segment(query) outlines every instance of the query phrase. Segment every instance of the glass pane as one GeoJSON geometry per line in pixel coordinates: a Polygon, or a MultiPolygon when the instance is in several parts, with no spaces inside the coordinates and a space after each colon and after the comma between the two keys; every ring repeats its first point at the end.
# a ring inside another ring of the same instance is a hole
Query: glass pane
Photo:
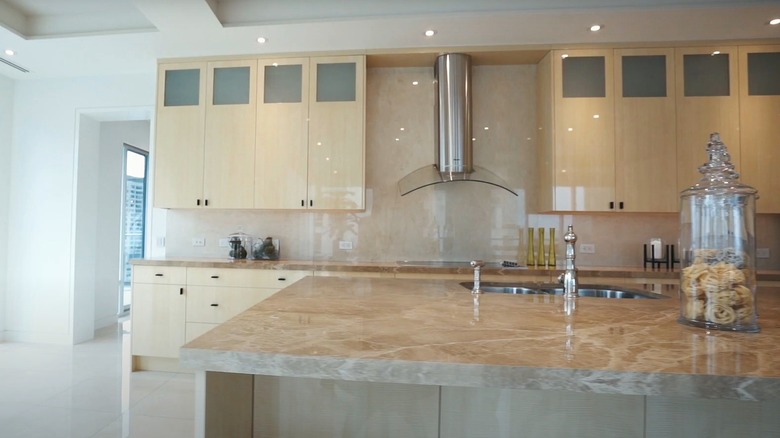
{"type": "Polygon", "coordinates": [[[185,70],[166,70],[165,75],[164,106],[178,106],[199,105],[200,77],[200,69],[187,69],[185,70]]]}
{"type": "Polygon", "coordinates": [[[748,53],[748,95],[780,95],[780,53],[775,52],[773,53],[748,53]]]}
{"type": "Polygon", "coordinates": [[[265,66],[264,103],[297,103],[302,101],[302,65],[280,65],[278,66],[265,66]]]}
{"type": "Polygon", "coordinates": [[[705,96],[730,96],[730,91],[729,54],[694,54],[692,55],[684,55],[684,95],[688,97],[705,96]]]}
{"type": "Polygon", "coordinates": [[[572,97],[605,97],[605,60],[603,56],[587,57],[574,57],[570,56],[562,60],[563,64],[562,75],[563,73],[563,97],[567,98],[572,97]]]}
{"type": "Polygon", "coordinates": [[[144,257],[145,206],[146,192],[146,185],[147,155],[126,148],[125,156],[124,201],[123,210],[124,218],[123,241],[124,283],[127,288],[130,284],[132,268],[130,260],[144,257]]]}
{"type": "Polygon", "coordinates": [[[650,56],[626,56],[622,57],[622,65],[623,97],[667,97],[666,68],[666,56],[662,55],[652,55],[650,56]]]}
{"type": "Polygon", "coordinates": [[[214,68],[214,82],[213,105],[238,104],[248,104],[250,96],[250,67],[231,67],[229,68],[214,68]]]}
{"type": "Polygon", "coordinates": [[[356,101],[356,63],[334,63],[332,64],[317,64],[317,102],[346,101],[356,101]]]}

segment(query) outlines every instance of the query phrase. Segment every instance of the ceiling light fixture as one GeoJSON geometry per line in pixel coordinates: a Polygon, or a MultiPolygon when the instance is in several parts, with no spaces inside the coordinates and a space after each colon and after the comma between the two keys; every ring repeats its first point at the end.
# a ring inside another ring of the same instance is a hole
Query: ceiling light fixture
{"type": "Polygon", "coordinates": [[[267,39],[264,37],[258,37],[257,40],[258,43],[263,44],[267,42],[267,39]]]}
{"type": "Polygon", "coordinates": [[[602,26],[597,24],[590,26],[590,31],[595,32],[601,30],[602,26]]]}
{"type": "Polygon", "coordinates": [[[4,52],[5,54],[9,56],[13,56],[15,55],[15,51],[11,49],[6,49],[4,52]]]}
{"type": "Polygon", "coordinates": [[[780,24],[780,18],[775,18],[769,21],[770,26],[771,25],[776,25],[780,24]]]}
{"type": "Polygon", "coordinates": [[[436,33],[436,31],[432,29],[431,29],[424,31],[424,35],[427,37],[431,37],[435,35],[436,33]]]}

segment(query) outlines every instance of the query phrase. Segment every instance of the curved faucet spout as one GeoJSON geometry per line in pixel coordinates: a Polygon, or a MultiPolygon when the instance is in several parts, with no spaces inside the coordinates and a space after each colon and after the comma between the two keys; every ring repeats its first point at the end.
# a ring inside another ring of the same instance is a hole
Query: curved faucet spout
{"type": "Polygon", "coordinates": [[[569,225],[566,233],[564,236],[564,240],[566,244],[565,259],[565,272],[558,277],[558,282],[564,285],[564,297],[578,297],[578,286],[577,271],[575,263],[576,254],[575,253],[575,246],[577,239],[577,237],[573,230],[573,226],[569,225]]]}

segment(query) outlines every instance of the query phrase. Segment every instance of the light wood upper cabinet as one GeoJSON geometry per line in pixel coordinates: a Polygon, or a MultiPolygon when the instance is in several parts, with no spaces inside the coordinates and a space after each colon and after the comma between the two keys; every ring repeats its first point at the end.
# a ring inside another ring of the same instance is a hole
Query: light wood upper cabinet
{"type": "Polygon", "coordinates": [[[552,64],[549,70],[552,80],[540,76],[540,107],[543,112],[544,94],[552,94],[552,108],[547,109],[553,114],[539,114],[540,131],[548,131],[542,141],[552,143],[547,145],[542,144],[542,181],[548,181],[551,185],[542,187],[550,192],[541,194],[541,210],[570,211],[609,211],[610,202],[614,202],[615,193],[614,109],[613,84],[613,59],[611,50],[582,50],[560,51],[555,50],[542,61],[552,64]],[[550,147],[550,153],[543,150],[550,147]]]}
{"type": "Polygon", "coordinates": [[[255,60],[208,62],[208,71],[205,134],[205,158],[203,174],[203,196],[210,208],[252,208],[254,192],[255,158],[256,78],[257,64],[255,60]]]}
{"type": "Polygon", "coordinates": [[[739,81],[741,166],[736,169],[742,176],[741,181],[757,189],[759,197],[756,203],[756,208],[759,213],[780,213],[780,177],[778,171],[780,164],[780,92],[780,45],[773,46],[739,46],[739,81]]]}
{"type": "Polygon", "coordinates": [[[255,208],[289,209],[356,210],[364,208],[365,102],[365,58],[361,56],[339,56],[335,57],[300,58],[273,60],[260,60],[258,66],[259,72],[256,155],[255,208]]]}
{"type": "Polygon", "coordinates": [[[677,174],[674,158],[676,154],[676,134],[674,49],[616,49],[615,54],[615,109],[616,209],[631,212],[678,212],[679,196],[677,189],[677,174]]]}
{"type": "Polygon", "coordinates": [[[358,210],[364,208],[365,168],[365,134],[365,58],[361,56],[345,57],[324,57],[312,58],[310,71],[309,142],[308,171],[308,207],[316,209],[335,209],[358,210]]]}
{"type": "Polygon", "coordinates": [[[708,160],[706,148],[710,133],[719,132],[723,141],[727,146],[733,162],[740,169],[740,121],[738,77],[738,52],[736,46],[681,48],[675,49],[677,129],[677,184],[678,192],[686,189],[699,181],[702,176],[697,169],[708,160]]]}
{"type": "Polygon", "coordinates": [[[276,60],[259,60],[258,65],[256,154],[255,198],[254,203],[256,208],[276,209],[298,209],[306,207],[308,179],[309,58],[289,58],[276,60]]]}
{"type": "Polygon", "coordinates": [[[193,208],[204,207],[227,208],[251,208],[253,199],[254,163],[256,61],[242,61],[180,63],[160,64],[158,71],[158,91],[155,160],[155,206],[163,208],[193,208]]]}
{"type": "Polygon", "coordinates": [[[196,203],[203,200],[204,130],[205,126],[206,62],[163,64],[158,65],[158,88],[156,119],[155,172],[154,201],[156,207],[169,208],[196,208],[196,203]]]}

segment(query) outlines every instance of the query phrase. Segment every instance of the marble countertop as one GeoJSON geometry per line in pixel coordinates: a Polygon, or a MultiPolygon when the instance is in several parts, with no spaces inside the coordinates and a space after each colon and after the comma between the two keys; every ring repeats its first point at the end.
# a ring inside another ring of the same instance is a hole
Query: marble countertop
{"type": "Polygon", "coordinates": [[[677,324],[678,306],[676,286],[666,284],[661,290],[669,299],[633,300],[578,298],[573,312],[567,312],[562,296],[483,294],[475,297],[456,281],[383,278],[309,277],[301,280],[181,348],[180,365],[189,369],[281,376],[453,386],[561,390],[642,395],[659,395],[747,400],[780,400],[780,288],[760,287],[757,299],[762,332],[754,334],[710,331],[677,324]]]}

